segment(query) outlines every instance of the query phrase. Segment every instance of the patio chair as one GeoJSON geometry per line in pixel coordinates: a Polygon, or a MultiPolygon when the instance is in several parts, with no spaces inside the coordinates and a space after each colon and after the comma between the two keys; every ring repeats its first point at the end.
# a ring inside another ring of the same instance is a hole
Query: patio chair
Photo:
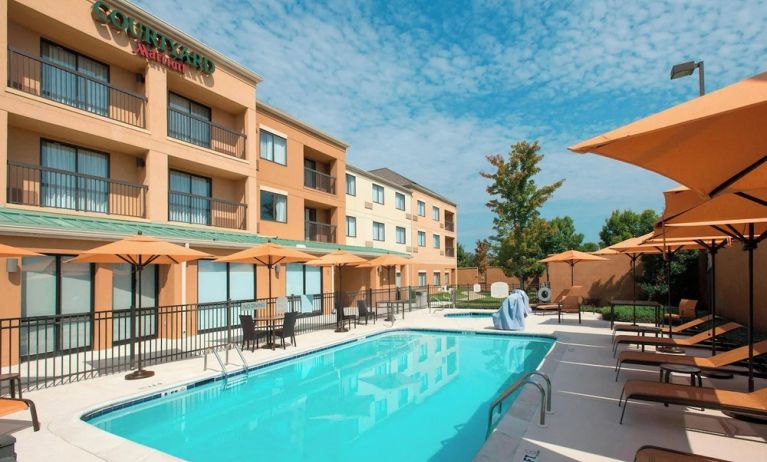
{"type": "MultiPolygon", "coordinates": [[[[672,326],[671,331],[671,335],[673,338],[673,334],[678,334],[688,330],[693,329],[713,320],[713,316],[710,314],[705,316],[697,318],[677,326],[672,326]]],[[[613,334],[620,331],[623,332],[641,332],[646,326],[642,326],[629,324],[616,324],[613,329],[613,334]]],[[[661,333],[668,333],[668,329],[664,329],[661,333]]]]}
{"type": "Polygon", "coordinates": [[[690,453],[650,445],[646,445],[639,448],[635,455],[634,462],[728,462],[724,460],[706,456],[702,456],[690,453]]]}
{"type": "Polygon", "coordinates": [[[289,312],[284,314],[283,327],[275,329],[274,334],[277,337],[281,338],[281,342],[283,349],[286,349],[285,339],[289,337],[291,340],[291,344],[295,347],[297,347],[295,336],[295,327],[297,319],[298,313],[296,312],[289,312]]]}
{"type": "Polygon", "coordinates": [[[341,317],[342,323],[344,323],[348,322],[350,327],[351,327],[352,322],[354,323],[354,327],[356,328],[358,323],[358,315],[356,314],[346,314],[345,309],[346,308],[342,306],[340,307],[341,313],[341,317]]]}
{"type": "Polygon", "coordinates": [[[255,348],[259,348],[259,338],[267,336],[267,333],[261,330],[256,329],[255,322],[252,316],[248,315],[239,315],[242,332],[242,337],[241,348],[245,349],[248,344],[250,347],[251,351],[254,351],[253,344],[255,341],[255,348]]]}
{"type": "Polygon", "coordinates": [[[534,312],[557,312],[561,303],[563,299],[571,293],[576,294],[580,294],[583,286],[571,286],[561,291],[556,297],[552,299],[551,303],[537,304],[534,308],[534,312]]]}
{"type": "Polygon", "coordinates": [[[375,324],[376,318],[376,313],[368,309],[367,304],[365,300],[357,300],[358,314],[358,319],[364,319],[367,326],[368,322],[368,319],[371,318],[373,319],[373,323],[375,324]]]}
{"type": "Polygon", "coordinates": [[[639,346],[656,346],[699,347],[709,347],[701,343],[712,338],[742,327],[739,323],[729,322],[690,337],[680,339],[639,336],[619,335],[614,338],[613,345],[614,356],[620,344],[635,344],[639,346]]]}
{"type": "Polygon", "coordinates": [[[558,314],[558,322],[561,323],[562,321],[562,314],[567,313],[578,313],[578,321],[580,325],[582,320],[581,311],[581,300],[582,300],[580,295],[568,295],[559,303],[558,314]]]}
{"type": "MultiPolygon", "coordinates": [[[[739,362],[747,360],[749,353],[749,347],[746,345],[708,357],[701,357],[633,351],[624,351],[619,354],[616,366],[616,373],[615,380],[617,381],[621,368],[623,364],[632,364],[654,366],[659,366],[662,364],[671,364],[695,366],[705,370],[722,370],[739,362]]],[[[756,342],[753,346],[754,357],[767,354],[767,340],[756,342]]],[[[742,373],[737,370],[727,369],[727,372],[736,373],[742,373]]]]}
{"type": "Polygon", "coordinates": [[[681,299],[676,313],[668,313],[664,314],[664,320],[671,322],[679,322],[696,318],[696,309],[698,301],[691,299],[681,299]]]}
{"type": "Polygon", "coordinates": [[[40,427],[35,405],[30,399],[12,398],[4,398],[0,398],[0,416],[3,416],[28,409],[30,412],[34,431],[39,431],[40,427]]]}
{"type": "Polygon", "coordinates": [[[675,384],[637,380],[630,380],[625,383],[619,401],[619,405],[623,405],[620,421],[622,425],[629,399],[700,408],[743,413],[767,418],[767,387],[753,392],[741,392],[711,388],[706,388],[675,384]]]}

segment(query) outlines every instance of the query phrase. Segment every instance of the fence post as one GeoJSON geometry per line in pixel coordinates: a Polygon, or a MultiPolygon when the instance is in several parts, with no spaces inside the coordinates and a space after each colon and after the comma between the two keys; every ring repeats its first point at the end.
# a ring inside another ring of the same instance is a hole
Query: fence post
{"type": "Polygon", "coordinates": [[[427,284],[426,287],[427,303],[427,307],[430,312],[431,309],[431,289],[429,284],[427,284]]]}
{"type": "Polygon", "coordinates": [[[226,302],[226,317],[227,329],[226,346],[225,350],[226,354],[226,362],[228,363],[229,350],[231,342],[231,299],[228,298],[226,302]]]}

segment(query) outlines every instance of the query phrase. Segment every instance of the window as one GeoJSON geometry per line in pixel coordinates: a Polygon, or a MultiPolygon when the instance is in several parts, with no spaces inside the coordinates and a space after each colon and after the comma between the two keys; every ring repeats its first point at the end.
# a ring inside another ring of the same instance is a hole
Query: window
{"type": "Polygon", "coordinates": [[[440,248],[440,235],[436,234],[433,234],[433,248],[438,249],[440,248]]]}
{"type": "Polygon", "coordinates": [[[373,183],[372,188],[372,199],[374,203],[383,204],[384,204],[384,188],[381,186],[373,183]]]}
{"type": "Polygon", "coordinates": [[[432,207],[432,212],[433,220],[436,221],[440,221],[440,211],[439,207],[435,206],[432,207]]]}
{"type": "Polygon", "coordinates": [[[426,272],[424,271],[419,271],[418,274],[418,282],[419,286],[425,286],[427,285],[426,276],[426,272]]]}
{"type": "Polygon", "coordinates": [[[173,221],[207,225],[211,225],[211,179],[182,172],[170,170],[169,220],[173,221]]]}
{"type": "Polygon", "coordinates": [[[279,222],[283,223],[287,223],[287,196],[263,190],[261,192],[261,211],[260,215],[262,220],[279,222]]]}
{"type": "Polygon", "coordinates": [[[417,200],[417,212],[418,216],[420,216],[425,217],[426,215],[426,206],[425,202],[419,200],[418,202],[417,200]]]}
{"type": "MultiPolygon", "coordinates": [[[[202,330],[219,329],[226,327],[226,320],[224,304],[227,300],[254,300],[256,293],[256,277],[254,265],[243,263],[218,263],[211,260],[199,260],[198,265],[198,304],[214,304],[198,307],[198,329],[202,330]]],[[[230,318],[233,325],[238,324],[239,307],[234,304],[231,308],[230,318]]]]}
{"type": "MultiPolygon", "coordinates": [[[[127,264],[112,264],[113,293],[112,298],[113,319],[112,326],[114,342],[128,341],[131,337],[130,324],[130,311],[133,289],[132,266],[127,264]]],[[[157,305],[157,265],[148,265],[143,269],[141,277],[141,293],[140,301],[142,307],[152,307],[157,305]]],[[[142,318],[140,337],[152,336],[156,335],[155,317],[150,315],[142,318]]],[[[136,299],[136,307],[140,300],[136,299]]],[[[137,285],[134,290],[138,291],[137,285]]]]}
{"type": "Polygon", "coordinates": [[[211,146],[211,110],[206,106],[202,105],[182,96],[173,93],[169,93],[168,104],[168,135],[172,137],[189,143],[208,148],[211,146]]]}
{"type": "Polygon", "coordinates": [[[373,222],[373,240],[376,241],[384,241],[385,239],[385,225],[382,223],[377,222],[373,222]]]}
{"type": "Polygon", "coordinates": [[[356,178],[354,175],[346,174],[346,193],[347,195],[356,196],[356,178]]]}
{"type": "Polygon", "coordinates": [[[437,286],[441,285],[440,277],[440,273],[439,271],[435,271],[433,274],[433,279],[432,284],[437,286]]]}
{"type": "Polygon", "coordinates": [[[47,41],[41,41],[41,55],[43,63],[41,65],[41,94],[46,98],[104,116],[109,116],[109,66],[47,41]]]}
{"type": "MultiPolygon", "coordinates": [[[[322,293],[322,267],[309,266],[299,263],[290,263],[286,265],[286,295],[290,296],[295,295],[308,295],[312,296],[308,302],[303,299],[299,305],[301,312],[309,312],[314,311],[314,295],[318,295],[322,293]]],[[[321,305],[322,301],[318,299],[318,303],[321,305]]]]}
{"type": "Polygon", "coordinates": [[[277,163],[277,164],[286,165],[287,161],[287,143],[286,139],[265,130],[261,129],[259,134],[260,138],[260,157],[269,161],[277,163]]]}
{"type": "Polygon", "coordinates": [[[349,237],[356,237],[357,235],[356,224],[356,217],[348,216],[346,216],[346,236],[349,237]]]}
{"type": "Polygon", "coordinates": [[[109,212],[109,187],[108,183],[109,159],[107,154],[46,140],[41,140],[41,165],[43,169],[40,180],[40,200],[42,206],[105,213],[109,212]]]}
{"type": "Polygon", "coordinates": [[[406,244],[406,229],[403,227],[396,226],[396,243],[401,244],[406,244]]]}
{"type": "Polygon", "coordinates": [[[395,207],[399,210],[405,210],[406,205],[405,202],[405,195],[401,193],[397,192],[395,192],[395,207]]]}
{"type": "MultiPolygon", "coordinates": [[[[43,256],[39,257],[24,257],[22,261],[21,286],[21,318],[41,316],[84,314],[90,313],[93,308],[92,290],[93,286],[93,265],[86,263],[66,263],[72,256],[43,256]]],[[[63,323],[37,323],[23,324],[20,330],[20,355],[25,356],[34,355],[85,347],[90,344],[91,330],[91,321],[71,320],[63,323]]]]}
{"type": "Polygon", "coordinates": [[[423,231],[418,231],[417,235],[418,239],[418,246],[423,247],[427,246],[426,245],[426,233],[423,231]]]}

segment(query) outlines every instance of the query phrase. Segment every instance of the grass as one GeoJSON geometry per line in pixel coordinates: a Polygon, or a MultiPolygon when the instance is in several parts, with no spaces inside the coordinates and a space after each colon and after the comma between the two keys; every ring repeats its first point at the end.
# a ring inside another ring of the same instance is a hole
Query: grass
{"type": "MultiPolygon", "coordinates": [[[[615,313],[614,320],[620,322],[633,322],[633,307],[620,305],[615,307],[615,313]]],[[[646,307],[636,307],[636,322],[651,323],[655,322],[655,309],[646,307]]],[[[582,311],[587,312],[592,312],[601,314],[603,320],[609,321],[611,317],[611,310],[610,306],[601,306],[599,307],[586,305],[582,307],[582,311]]]]}

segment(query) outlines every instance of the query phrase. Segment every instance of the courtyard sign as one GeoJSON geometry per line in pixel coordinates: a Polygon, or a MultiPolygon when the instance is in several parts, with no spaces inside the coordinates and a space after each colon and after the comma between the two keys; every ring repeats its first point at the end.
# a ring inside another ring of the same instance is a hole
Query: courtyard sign
{"type": "Polygon", "coordinates": [[[189,67],[194,68],[205,74],[211,75],[215,70],[215,63],[207,57],[190,50],[184,45],[154,30],[145,24],[117,9],[113,8],[103,1],[96,1],[92,8],[92,15],[97,22],[108,25],[119,32],[124,32],[131,38],[136,40],[135,53],[147,59],[155,61],[175,71],[184,74],[189,67]]]}

